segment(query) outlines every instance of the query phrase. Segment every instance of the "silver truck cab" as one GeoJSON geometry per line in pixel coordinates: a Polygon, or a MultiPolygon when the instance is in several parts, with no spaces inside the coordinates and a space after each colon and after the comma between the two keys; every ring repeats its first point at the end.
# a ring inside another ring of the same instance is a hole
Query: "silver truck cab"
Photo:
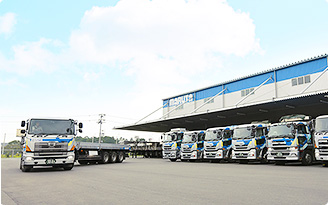
{"type": "MultiPolygon", "coordinates": [[[[73,168],[75,159],[75,138],[77,131],[81,131],[81,129],[76,129],[77,122],[71,119],[40,119],[34,118],[26,121],[28,122],[22,121],[21,126],[25,128],[21,130],[22,137],[21,142],[23,148],[22,153],[20,168],[23,172],[30,171],[33,167],[38,166],[43,166],[62,167],[66,170],[69,170],[73,168]]],[[[83,127],[82,123],[80,123],[79,128],[83,127]]]]}
{"type": "Polygon", "coordinates": [[[249,160],[256,161],[266,162],[266,154],[267,150],[266,146],[267,124],[263,123],[257,123],[253,124],[238,125],[234,127],[234,131],[232,141],[232,160],[239,160],[240,163],[248,163],[249,160]]]}
{"type": "Polygon", "coordinates": [[[328,167],[328,115],[324,115],[316,118],[315,123],[315,130],[314,134],[315,138],[315,154],[316,160],[321,161],[323,165],[324,166],[328,167]]]}
{"type": "Polygon", "coordinates": [[[189,131],[184,133],[184,137],[182,141],[181,148],[181,161],[188,161],[186,160],[193,161],[198,160],[203,158],[204,144],[205,132],[203,131],[189,131]]]}
{"type": "Polygon", "coordinates": [[[184,134],[185,131],[186,133],[186,129],[184,128],[175,128],[173,129],[172,129],[168,132],[163,134],[161,138],[161,139],[163,143],[163,159],[169,159],[173,162],[181,158],[181,151],[180,153],[181,144],[184,134]]]}
{"type": "Polygon", "coordinates": [[[219,161],[224,159],[226,160],[230,160],[231,158],[232,137],[233,135],[233,126],[229,126],[227,127],[219,127],[211,128],[207,129],[205,133],[204,150],[204,159],[210,160],[213,161],[219,161]]]}

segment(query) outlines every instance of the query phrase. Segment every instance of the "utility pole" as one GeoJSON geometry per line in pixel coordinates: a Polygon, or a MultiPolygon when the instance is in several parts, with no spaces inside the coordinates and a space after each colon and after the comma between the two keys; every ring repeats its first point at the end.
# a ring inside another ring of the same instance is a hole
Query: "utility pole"
{"type": "Polygon", "coordinates": [[[5,143],[6,133],[4,135],[4,141],[2,147],[2,156],[4,153],[4,147],[5,143]]]}
{"type": "Polygon", "coordinates": [[[102,118],[106,116],[105,114],[99,114],[100,118],[98,121],[98,124],[100,124],[99,139],[99,143],[101,143],[101,139],[102,131],[101,126],[102,128],[102,123],[106,120],[102,118]]]}

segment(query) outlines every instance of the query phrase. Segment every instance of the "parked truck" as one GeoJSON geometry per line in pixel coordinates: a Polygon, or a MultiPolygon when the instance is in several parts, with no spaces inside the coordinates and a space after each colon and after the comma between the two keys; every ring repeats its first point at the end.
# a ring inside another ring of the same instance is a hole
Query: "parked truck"
{"type": "Polygon", "coordinates": [[[181,146],[181,161],[194,161],[199,160],[203,158],[204,150],[204,144],[205,132],[203,131],[187,131],[189,132],[185,132],[184,135],[181,146]]]}
{"type": "Polygon", "coordinates": [[[181,144],[184,134],[185,131],[186,133],[186,129],[184,128],[175,128],[173,129],[172,129],[168,132],[163,134],[161,138],[161,139],[163,143],[163,159],[170,159],[170,161],[175,162],[176,160],[181,158],[181,151],[180,153],[181,144]]]}
{"type": "Polygon", "coordinates": [[[231,159],[231,152],[232,142],[233,130],[233,126],[228,126],[230,127],[219,127],[211,128],[207,129],[205,133],[204,150],[204,159],[206,159],[212,161],[228,160],[229,162],[231,159]]]}
{"type": "Polygon", "coordinates": [[[238,125],[234,127],[232,142],[232,160],[239,160],[239,163],[248,163],[248,161],[259,161],[263,163],[266,162],[267,147],[266,146],[266,137],[268,132],[267,129],[267,124],[261,123],[253,123],[255,124],[250,124],[238,125]]]}
{"type": "Polygon", "coordinates": [[[315,123],[315,130],[314,134],[315,138],[315,154],[316,160],[321,161],[323,165],[323,166],[328,167],[328,115],[323,115],[325,116],[320,116],[316,118],[315,123]]]}
{"type": "Polygon", "coordinates": [[[22,121],[21,126],[25,129],[21,129],[21,134],[22,153],[20,165],[20,169],[24,172],[30,171],[33,168],[39,166],[44,166],[61,167],[66,170],[70,170],[74,167],[74,163],[77,159],[80,164],[94,163],[121,162],[125,159],[125,153],[129,151],[129,147],[115,144],[97,143],[76,142],[75,139],[77,132],[82,132],[83,124],[71,119],[45,119],[33,118],[26,121],[22,121]]]}
{"type": "Polygon", "coordinates": [[[295,114],[281,117],[280,122],[269,125],[268,142],[268,151],[267,160],[273,161],[277,164],[285,164],[286,162],[301,161],[303,165],[310,165],[314,160],[314,146],[312,134],[312,122],[309,116],[295,114]]]}

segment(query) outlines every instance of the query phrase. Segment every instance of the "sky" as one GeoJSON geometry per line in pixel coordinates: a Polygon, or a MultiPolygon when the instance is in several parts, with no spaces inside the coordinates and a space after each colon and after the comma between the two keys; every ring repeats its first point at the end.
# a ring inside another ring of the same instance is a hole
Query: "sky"
{"type": "MultiPolygon", "coordinates": [[[[123,137],[129,139],[134,136],[159,141],[160,133],[113,130],[114,127],[135,123],[162,105],[162,99],[248,75],[323,54],[328,53],[327,23],[328,17],[328,0],[267,0],[106,0],[73,0],[69,1],[59,0],[54,1],[32,0],[28,1],[8,0],[0,0],[0,142],[16,140],[16,129],[20,128],[20,121],[35,117],[72,118],[84,123],[83,136],[99,136],[98,114],[106,114],[102,132],[107,136],[123,137]]],[[[145,121],[161,118],[162,110],[145,119],[145,121]]]]}

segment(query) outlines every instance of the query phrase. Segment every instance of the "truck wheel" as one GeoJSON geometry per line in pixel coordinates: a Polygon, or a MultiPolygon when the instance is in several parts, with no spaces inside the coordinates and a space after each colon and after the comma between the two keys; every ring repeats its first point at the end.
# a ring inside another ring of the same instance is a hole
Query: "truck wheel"
{"type": "Polygon", "coordinates": [[[23,172],[27,172],[32,171],[30,170],[34,167],[32,166],[27,166],[22,164],[22,162],[21,160],[20,167],[21,171],[23,172]]]}
{"type": "Polygon", "coordinates": [[[174,162],[178,159],[170,159],[171,162],[174,162]]]}
{"type": "Polygon", "coordinates": [[[102,157],[100,163],[104,164],[109,162],[109,153],[105,151],[105,152],[102,153],[102,157]]]}
{"type": "Polygon", "coordinates": [[[307,166],[312,164],[313,160],[313,158],[312,154],[308,151],[307,150],[304,154],[303,158],[302,159],[302,165],[303,165],[307,166]]]}
{"type": "Polygon", "coordinates": [[[121,150],[118,154],[116,161],[118,163],[122,163],[124,159],[124,154],[121,150]]]}
{"type": "Polygon", "coordinates": [[[88,161],[82,160],[78,160],[79,164],[84,165],[85,165],[89,162],[88,161]]]}
{"type": "Polygon", "coordinates": [[[66,165],[62,168],[64,168],[64,170],[71,170],[74,166],[74,164],[68,164],[70,165],[66,165]]]}
{"type": "Polygon", "coordinates": [[[109,161],[110,163],[114,163],[116,161],[117,157],[117,153],[113,151],[113,152],[110,153],[109,161]]]}

